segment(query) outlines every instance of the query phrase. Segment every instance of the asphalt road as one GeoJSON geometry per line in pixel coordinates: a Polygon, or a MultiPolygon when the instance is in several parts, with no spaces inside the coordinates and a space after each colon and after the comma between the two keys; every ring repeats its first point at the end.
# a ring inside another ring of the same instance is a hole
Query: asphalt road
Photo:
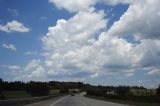
{"type": "Polygon", "coordinates": [[[54,98],[52,99],[39,102],[27,105],[24,106],[126,106],[128,105],[119,104],[105,101],[97,100],[89,98],[83,97],[83,95],[79,94],[81,95],[69,96],[71,95],[60,97],[54,98]]]}

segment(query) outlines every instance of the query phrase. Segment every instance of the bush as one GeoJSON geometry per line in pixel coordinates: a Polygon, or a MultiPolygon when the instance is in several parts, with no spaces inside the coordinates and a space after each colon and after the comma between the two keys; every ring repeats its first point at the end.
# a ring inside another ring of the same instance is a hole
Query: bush
{"type": "Polygon", "coordinates": [[[120,96],[125,96],[130,94],[130,88],[125,86],[120,86],[118,87],[117,88],[117,94],[122,95],[120,96]]]}
{"type": "Polygon", "coordinates": [[[62,89],[61,88],[60,93],[64,94],[62,93],[69,93],[69,89],[62,89]]]}
{"type": "Polygon", "coordinates": [[[157,87],[156,95],[160,97],[160,84],[158,88],[157,87]]]}
{"type": "Polygon", "coordinates": [[[29,93],[33,96],[45,96],[49,94],[49,88],[45,83],[35,82],[30,82],[29,84],[28,82],[26,89],[28,93],[29,93]]]}
{"type": "Polygon", "coordinates": [[[99,96],[103,96],[104,94],[103,90],[97,89],[88,89],[87,91],[87,95],[99,96]]]}
{"type": "Polygon", "coordinates": [[[2,94],[0,94],[0,100],[5,100],[6,99],[4,95],[2,94]]]}

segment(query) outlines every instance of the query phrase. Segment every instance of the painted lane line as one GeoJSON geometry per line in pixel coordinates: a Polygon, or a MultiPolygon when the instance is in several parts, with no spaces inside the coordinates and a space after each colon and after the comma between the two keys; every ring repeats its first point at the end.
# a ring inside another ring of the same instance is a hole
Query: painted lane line
{"type": "Polygon", "coordinates": [[[87,105],[84,101],[80,100],[80,101],[83,105],[87,106],[87,105]]]}
{"type": "Polygon", "coordinates": [[[83,103],[82,101],[83,105],[87,106],[87,105],[84,101],[83,103]]]}
{"type": "Polygon", "coordinates": [[[51,104],[48,106],[56,106],[54,105],[61,101],[68,97],[69,96],[66,96],[62,98],[51,104]]]}

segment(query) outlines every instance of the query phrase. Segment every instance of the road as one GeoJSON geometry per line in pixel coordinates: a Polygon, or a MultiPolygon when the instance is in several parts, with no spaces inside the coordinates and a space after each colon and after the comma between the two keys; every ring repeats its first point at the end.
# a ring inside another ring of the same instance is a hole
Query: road
{"type": "Polygon", "coordinates": [[[119,104],[105,101],[97,100],[89,98],[83,97],[84,96],[80,94],[80,95],[71,96],[69,95],[61,97],[54,98],[52,99],[39,102],[27,105],[24,106],[126,106],[128,105],[119,104]]]}

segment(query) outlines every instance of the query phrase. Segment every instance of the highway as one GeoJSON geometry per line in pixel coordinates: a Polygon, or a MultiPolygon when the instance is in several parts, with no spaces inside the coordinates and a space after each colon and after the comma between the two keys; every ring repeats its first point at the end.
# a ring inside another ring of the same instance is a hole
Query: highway
{"type": "Polygon", "coordinates": [[[128,105],[114,103],[105,101],[97,100],[89,98],[84,97],[82,94],[77,95],[73,96],[67,95],[68,96],[57,97],[52,99],[39,102],[27,105],[24,106],[126,106],[128,105]]]}

